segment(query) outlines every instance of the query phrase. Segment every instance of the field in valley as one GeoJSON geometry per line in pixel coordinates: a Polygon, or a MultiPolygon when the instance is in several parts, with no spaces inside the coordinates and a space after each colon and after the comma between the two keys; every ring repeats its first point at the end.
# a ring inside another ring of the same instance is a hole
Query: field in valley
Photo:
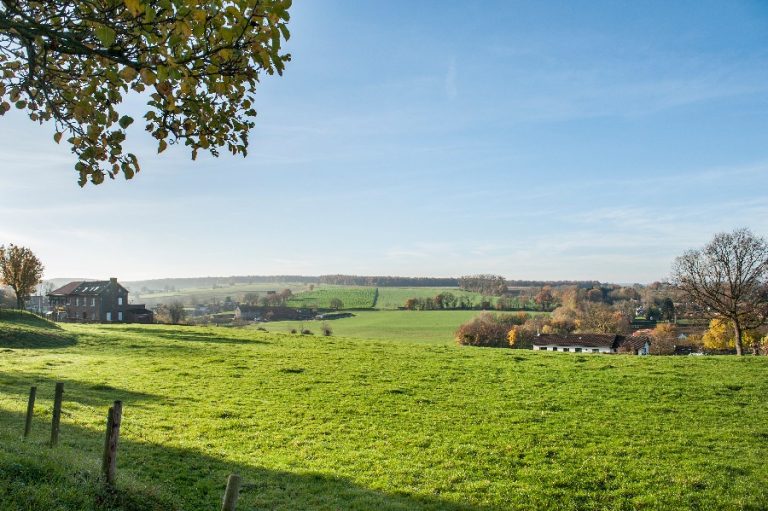
{"type": "Polygon", "coordinates": [[[768,357],[648,357],[551,354],[517,350],[462,348],[436,340],[386,342],[345,337],[300,336],[249,329],[122,325],[65,325],[61,328],[30,319],[23,323],[0,318],[0,495],[3,509],[108,510],[218,510],[227,473],[239,472],[245,483],[238,510],[462,510],[733,509],[756,510],[768,508],[768,379],[768,357]],[[107,495],[96,483],[107,407],[116,399],[124,400],[117,493],[107,495]],[[66,382],[60,448],[46,447],[54,382],[66,382]],[[38,403],[31,440],[20,442],[28,386],[38,385],[38,403]]]}
{"type": "Polygon", "coordinates": [[[377,288],[371,287],[348,287],[324,286],[314,290],[301,292],[296,294],[286,302],[286,306],[298,308],[309,308],[313,309],[322,308],[334,308],[333,299],[340,300],[342,309],[354,309],[373,308],[376,304],[378,293],[377,288]]]}
{"type": "MultiPolygon", "coordinates": [[[[286,305],[293,307],[331,308],[330,299],[339,298],[343,304],[343,308],[373,308],[385,310],[395,310],[402,307],[409,298],[432,298],[441,293],[450,292],[458,298],[468,298],[475,304],[479,304],[484,297],[479,293],[464,291],[458,288],[444,287],[368,287],[361,286],[314,285],[312,291],[308,284],[290,282],[266,283],[223,285],[214,288],[187,288],[170,291],[157,291],[149,293],[142,293],[137,289],[131,291],[132,301],[144,303],[153,306],[159,303],[168,303],[178,300],[188,304],[192,302],[205,303],[214,300],[221,302],[227,297],[238,301],[247,293],[258,293],[263,296],[269,291],[279,291],[289,288],[295,295],[286,305]]],[[[485,297],[495,304],[496,297],[485,297]]]]}
{"type": "Polygon", "coordinates": [[[325,321],[291,321],[269,322],[257,325],[271,332],[289,333],[292,329],[301,330],[306,328],[319,335],[324,324],[330,326],[335,336],[342,336],[389,341],[405,341],[423,343],[438,343],[442,344],[453,343],[455,330],[463,323],[481,313],[481,311],[418,311],[385,310],[381,311],[353,311],[354,317],[325,321]]]}

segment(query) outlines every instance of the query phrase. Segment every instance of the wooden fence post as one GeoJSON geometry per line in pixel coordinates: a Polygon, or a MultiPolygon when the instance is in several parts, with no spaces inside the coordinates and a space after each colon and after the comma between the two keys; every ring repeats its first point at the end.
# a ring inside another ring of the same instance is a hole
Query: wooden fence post
{"type": "Polygon", "coordinates": [[[104,481],[107,485],[114,485],[116,477],[116,460],[122,413],[122,402],[118,400],[114,402],[113,407],[110,407],[108,413],[104,449],[102,464],[102,474],[104,481]]]}
{"type": "Polygon", "coordinates": [[[26,416],[24,433],[23,437],[26,439],[29,435],[31,431],[35,400],[37,387],[33,385],[30,390],[26,416]]]}
{"type": "Polygon", "coordinates": [[[222,506],[222,511],[235,511],[237,500],[238,500],[241,483],[241,477],[237,474],[230,474],[228,478],[227,484],[222,506]]]}
{"type": "Polygon", "coordinates": [[[55,393],[52,420],[51,437],[50,444],[52,448],[58,444],[60,425],[61,411],[64,388],[64,382],[57,382],[55,388],[55,393]]]}

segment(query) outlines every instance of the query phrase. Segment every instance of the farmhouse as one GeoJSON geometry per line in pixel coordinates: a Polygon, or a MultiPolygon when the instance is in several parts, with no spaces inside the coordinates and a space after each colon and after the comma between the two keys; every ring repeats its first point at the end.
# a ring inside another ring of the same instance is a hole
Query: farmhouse
{"type": "Polygon", "coordinates": [[[52,311],[53,319],[67,321],[106,322],[127,322],[152,323],[154,319],[151,311],[147,310],[144,304],[128,304],[128,290],[118,283],[116,278],[105,281],[72,282],[47,294],[52,311]]]}
{"type": "Polygon", "coordinates": [[[540,334],[533,340],[533,350],[545,351],[600,353],[613,353],[622,352],[643,355],[648,354],[650,347],[650,338],[645,336],[624,336],[615,334],[584,333],[563,335],[555,334],[540,334]]]}

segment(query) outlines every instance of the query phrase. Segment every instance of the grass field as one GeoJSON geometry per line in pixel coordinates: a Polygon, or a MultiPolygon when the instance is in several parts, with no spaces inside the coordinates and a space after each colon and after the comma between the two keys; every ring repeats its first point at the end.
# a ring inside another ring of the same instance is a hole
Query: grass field
{"type": "MultiPolygon", "coordinates": [[[[375,287],[366,287],[323,285],[315,285],[311,292],[306,284],[286,282],[284,283],[270,283],[242,284],[213,288],[190,288],[173,291],[142,294],[134,290],[131,294],[131,298],[151,306],[160,303],[167,303],[176,300],[188,303],[193,299],[202,303],[215,299],[222,301],[228,296],[236,300],[246,293],[254,292],[264,294],[268,291],[278,291],[290,288],[296,296],[287,305],[294,307],[312,307],[328,308],[330,300],[335,297],[341,299],[345,308],[365,308],[374,307],[388,310],[401,308],[409,298],[424,298],[433,297],[440,293],[449,292],[456,296],[469,298],[477,305],[484,296],[478,293],[464,291],[457,288],[437,287],[378,287],[378,296],[373,306],[375,287]]],[[[495,304],[495,297],[490,297],[491,302],[495,304]]]]}
{"type": "Polygon", "coordinates": [[[378,290],[373,287],[336,287],[324,286],[324,287],[296,294],[286,302],[286,306],[301,308],[332,308],[331,301],[336,298],[341,300],[343,309],[371,308],[375,306],[378,290]]]}
{"type": "MultiPolygon", "coordinates": [[[[382,309],[396,309],[403,306],[409,298],[430,298],[442,293],[450,292],[457,297],[466,297],[472,299],[474,303],[479,303],[483,297],[479,293],[469,292],[456,288],[436,287],[438,288],[420,287],[383,287],[379,289],[379,298],[377,302],[377,308],[382,309]]],[[[492,302],[496,300],[491,298],[492,302]]]]}
{"type": "Polygon", "coordinates": [[[0,319],[0,330],[17,332],[0,340],[0,508],[38,510],[219,510],[226,474],[239,471],[246,483],[238,508],[244,510],[572,510],[689,509],[760,510],[768,508],[768,382],[768,357],[645,357],[534,353],[525,351],[260,333],[249,329],[115,325],[67,325],[63,330],[33,323],[11,325],[0,319]],[[116,493],[105,493],[96,483],[107,406],[116,398],[125,401],[116,493]],[[66,382],[60,449],[44,448],[55,381],[66,382]],[[20,442],[28,386],[38,385],[38,404],[32,439],[20,442]]]}
{"type": "Polygon", "coordinates": [[[283,282],[285,283],[267,283],[239,284],[226,286],[199,288],[187,288],[170,291],[143,293],[138,290],[132,290],[129,295],[132,301],[144,303],[151,306],[161,303],[168,303],[177,300],[187,303],[194,300],[200,303],[204,303],[214,300],[222,301],[228,296],[236,300],[246,293],[259,293],[264,296],[268,291],[279,291],[290,288],[292,292],[297,293],[307,290],[308,286],[302,283],[283,282]]]}
{"type": "Polygon", "coordinates": [[[298,330],[306,328],[318,335],[325,323],[332,328],[334,335],[378,340],[435,343],[453,343],[453,335],[458,326],[482,312],[479,311],[389,311],[354,311],[355,317],[326,321],[292,321],[270,322],[258,325],[272,332],[288,333],[292,329],[298,330]]]}

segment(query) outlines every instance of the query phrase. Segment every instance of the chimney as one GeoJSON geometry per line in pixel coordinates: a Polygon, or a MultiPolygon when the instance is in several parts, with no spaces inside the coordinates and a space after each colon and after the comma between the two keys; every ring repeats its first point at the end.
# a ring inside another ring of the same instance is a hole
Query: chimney
{"type": "Polygon", "coordinates": [[[110,278],[110,283],[113,284],[117,284],[117,278],[113,277],[110,278]]]}

